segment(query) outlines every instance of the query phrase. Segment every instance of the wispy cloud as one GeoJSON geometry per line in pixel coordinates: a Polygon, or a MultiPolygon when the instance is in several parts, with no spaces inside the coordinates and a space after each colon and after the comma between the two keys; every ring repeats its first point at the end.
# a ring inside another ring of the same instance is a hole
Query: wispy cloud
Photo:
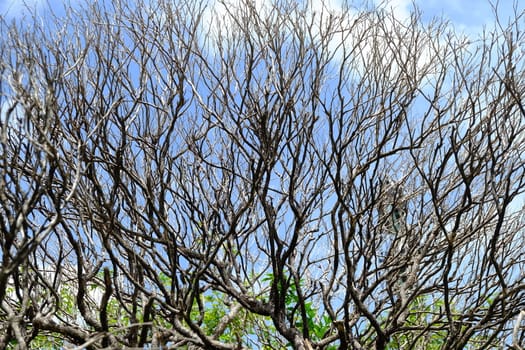
{"type": "Polygon", "coordinates": [[[410,17],[411,11],[413,7],[413,4],[411,0],[376,0],[376,4],[380,7],[392,12],[394,16],[397,20],[402,21],[406,20],[410,17]]]}
{"type": "Polygon", "coordinates": [[[0,15],[5,18],[15,18],[24,15],[29,10],[39,10],[45,7],[47,2],[46,0],[8,0],[0,2],[0,15]]]}

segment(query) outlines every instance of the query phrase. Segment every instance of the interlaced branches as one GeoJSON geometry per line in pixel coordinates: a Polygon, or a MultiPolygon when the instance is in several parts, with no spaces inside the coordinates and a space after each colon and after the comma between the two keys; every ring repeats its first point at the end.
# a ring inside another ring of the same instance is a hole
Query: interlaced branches
{"type": "Polygon", "coordinates": [[[523,349],[524,260],[522,204],[525,178],[523,97],[525,93],[522,14],[471,41],[456,35],[452,27],[437,19],[428,24],[417,10],[402,20],[380,7],[330,8],[329,3],[222,1],[207,3],[154,1],[147,4],[117,1],[69,8],[62,16],[47,13],[19,23],[1,23],[0,86],[0,348],[14,349],[68,347],[74,348],[281,349],[435,349],[494,348],[502,343],[523,349]]]}

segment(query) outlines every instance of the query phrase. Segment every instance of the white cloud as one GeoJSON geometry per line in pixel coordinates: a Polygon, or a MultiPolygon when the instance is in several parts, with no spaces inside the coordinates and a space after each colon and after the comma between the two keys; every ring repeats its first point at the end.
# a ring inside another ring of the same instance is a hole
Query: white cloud
{"type": "Polygon", "coordinates": [[[329,11],[330,12],[340,12],[342,8],[342,5],[340,1],[336,0],[310,0],[308,6],[311,10],[313,12],[315,12],[320,13],[329,11]]]}
{"type": "Polygon", "coordinates": [[[379,7],[384,9],[390,12],[392,12],[395,18],[400,21],[404,21],[410,18],[411,11],[413,7],[411,0],[385,0],[376,2],[379,7]]]}
{"type": "MultiPolygon", "coordinates": [[[[234,29],[236,20],[240,22],[247,19],[249,12],[254,10],[260,18],[264,18],[270,15],[276,2],[275,0],[210,0],[206,9],[203,14],[201,22],[203,26],[203,30],[208,39],[218,40],[218,37],[228,36],[238,29],[234,29]]],[[[317,24],[324,19],[330,14],[340,14],[342,6],[340,0],[306,0],[305,4],[300,2],[298,6],[305,5],[307,16],[315,16],[317,24]]],[[[293,5],[288,8],[293,9],[293,5]]]]}
{"type": "Polygon", "coordinates": [[[234,21],[242,21],[249,8],[254,9],[261,15],[268,11],[271,5],[271,0],[210,0],[202,16],[201,22],[206,35],[216,40],[223,35],[234,26],[234,21]]]}
{"type": "Polygon", "coordinates": [[[22,142],[26,139],[28,131],[26,126],[24,122],[24,114],[23,109],[20,105],[15,103],[12,99],[5,99],[0,104],[0,138],[4,138],[4,134],[11,141],[22,142]]]}
{"type": "MultiPolygon", "coordinates": [[[[390,0],[376,1],[376,5],[390,14],[381,19],[374,14],[369,12],[362,16],[358,9],[346,6],[339,0],[308,0],[303,4],[305,11],[301,14],[306,16],[306,22],[313,24],[312,33],[315,36],[325,30],[328,19],[334,23],[330,30],[334,33],[327,47],[333,54],[333,63],[343,61],[344,52],[349,53],[355,46],[359,54],[352,58],[353,69],[360,70],[367,65],[379,64],[386,67],[393,79],[403,68],[397,65],[404,61],[416,63],[412,70],[423,70],[435,57],[436,39],[430,37],[426,30],[421,30],[417,36],[418,44],[416,53],[412,52],[411,42],[405,42],[406,38],[420,29],[407,26],[410,20],[413,4],[411,0],[390,0]]],[[[202,37],[207,39],[208,49],[215,50],[226,41],[236,36],[240,29],[236,28],[234,21],[244,21],[251,10],[255,10],[262,19],[271,12],[273,0],[211,0],[203,16],[202,22],[204,33],[202,37]]],[[[281,27],[276,30],[286,30],[281,27]]]]}
{"type": "Polygon", "coordinates": [[[4,2],[0,2],[0,15],[6,18],[15,18],[25,14],[29,11],[35,10],[37,11],[42,9],[46,4],[46,0],[8,0],[4,2]]]}

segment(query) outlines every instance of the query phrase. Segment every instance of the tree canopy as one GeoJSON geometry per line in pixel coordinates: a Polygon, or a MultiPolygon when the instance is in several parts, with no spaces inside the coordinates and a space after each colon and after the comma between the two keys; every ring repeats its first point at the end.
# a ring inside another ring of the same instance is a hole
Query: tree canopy
{"type": "Polygon", "coordinates": [[[522,204],[525,187],[525,41],[524,14],[517,11],[508,22],[498,19],[475,38],[461,34],[443,19],[424,20],[416,7],[408,18],[399,18],[385,8],[370,3],[332,7],[327,2],[288,0],[260,2],[251,0],[202,2],[184,0],[120,1],[73,4],[17,21],[0,21],[0,349],[288,349],[494,349],[506,346],[516,350],[525,347],[525,236],[522,204]]]}

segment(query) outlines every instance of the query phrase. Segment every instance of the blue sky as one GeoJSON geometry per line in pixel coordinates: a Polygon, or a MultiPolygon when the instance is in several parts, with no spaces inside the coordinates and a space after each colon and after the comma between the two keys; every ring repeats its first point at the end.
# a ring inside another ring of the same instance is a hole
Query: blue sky
{"type": "MultiPolygon", "coordinates": [[[[473,33],[480,32],[484,26],[491,26],[494,22],[494,13],[493,8],[488,1],[472,0],[417,0],[416,2],[423,12],[425,17],[432,15],[442,16],[451,21],[458,29],[463,30],[469,33],[473,33]]],[[[502,0],[497,8],[502,22],[506,24],[510,16],[512,16],[514,11],[514,5],[512,0],[502,0]]],[[[524,11],[525,7],[525,2],[523,2],[517,7],[518,11],[524,11]]]]}
{"type": "MultiPolygon", "coordinates": [[[[466,34],[475,36],[479,34],[483,31],[484,26],[491,27],[495,24],[494,8],[490,1],[486,0],[415,0],[414,2],[422,12],[424,20],[429,20],[436,16],[446,18],[458,30],[466,34]]],[[[507,24],[509,17],[514,17],[514,7],[520,12],[525,11],[525,1],[521,1],[517,4],[512,0],[500,0],[497,9],[500,20],[503,24],[507,24]]],[[[376,3],[387,3],[386,7],[392,7],[397,14],[402,17],[407,15],[412,7],[412,0],[386,0],[388,1],[375,0],[376,3]]]]}
{"type": "MultiPolygon", "coordinates": [[[[484,26],[492,24],[494,19],[492,8],[489,1],[483,0],[415,0],[416,5],[423,11],[424,18],[430,18],[434,16],[443,16],[451,21],[459,29],[471,33],[479,32],[484,26]]],[[[26,5],[41,8],[46,7],[48,0],[4,0],[0,0],[0,14],[7,18],[18,17],[26,5]]],[[[389,6],[393,7],[399,15],[406,15],[412,6],[412,0],[388,0],[389,6]]],[[[498,7],[504,23],[513,10],[515,3],[513,0],[500,0],[498,7]]],[[[525,10],[525,1],[521,1],[517,6],[520,12],[525,10]]],[[[52,5],[63,2],[60,0],[49,0],[52,5]]],[[[334,4],[339,0],[328,0],[327,2],[334,4]]],[[[385,3],[385,1],[375,0],[376,3],[385,3]]]]}
{"type": "MultiPolygon", "coordinates": [[[[428,20],[435,16],[447,18],[454,25],[457,30],[469,35],[475,36],[481,33],[484,26],[492,27],[494,23],[494,16],[493,9],[488,1],[480,0],[416,0],[415,3],[422,11],[424,20],[428,20]]],[[[60,0],[0,0],[0,15],[6,18],[17,18],[22,16],[23,10],[26,4],[30,7],[36,6],[37,10],[42,11],[47,5],[47,1],[53,5],[63,2],[60,0]]],[[[391,0],[385,6],[393,9],[397,16],[401,17],[405,17],[409,14],[412,7],[412,0],[391,0]]],[[[513,0],[500,0],[499,9],[500,19],[505,25],[513,12],[513,0]]],[[[516,208],[521,208],[523,201],[523,197],[516,199],[516,208]]],[[[342,0],[325,0],[333,6],[336,6],[342,0]]],[[[525,0],[518,7],[518,12],[524,11],[525,7],[525,0]]],[[[68,0],[73,3],[86,0],[68,0]]],[[[308,0],[317,3],[322,0],[308,0]]],[[[56,8],[60,9],[62,6],[56,6],[56,8]]],[[[268,0],[256,0],[257,2],[268,0]]]]}

